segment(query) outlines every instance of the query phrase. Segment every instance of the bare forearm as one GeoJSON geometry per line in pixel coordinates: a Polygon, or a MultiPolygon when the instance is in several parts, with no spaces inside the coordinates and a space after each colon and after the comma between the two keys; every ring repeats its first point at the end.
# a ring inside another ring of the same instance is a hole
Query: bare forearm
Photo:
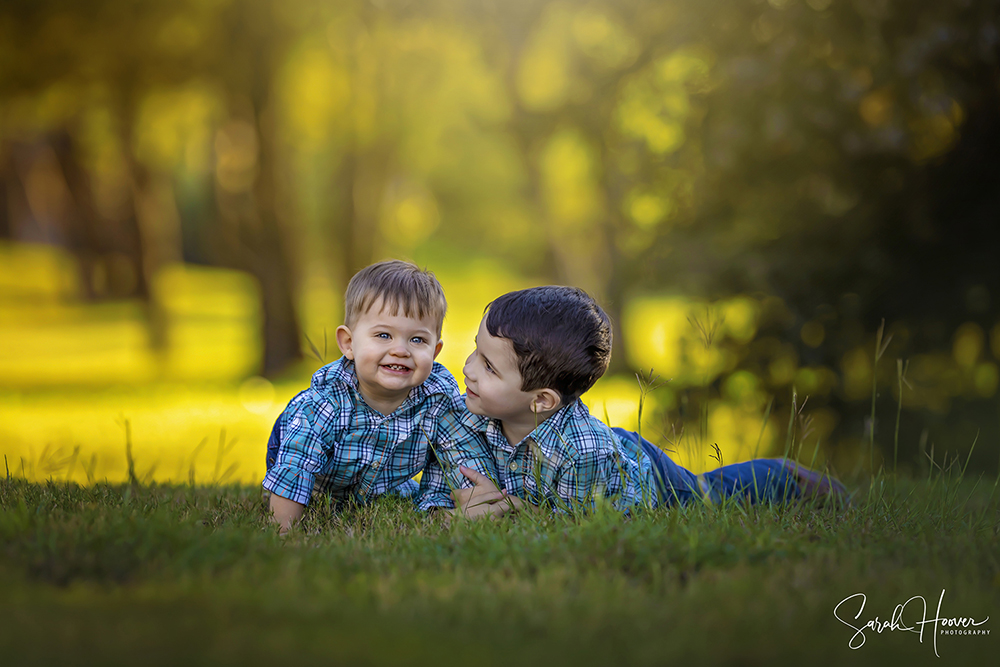
{"type": "Polygon", "coordinates": [[[272,493],[270,496],[269,506],[273,521],[279,525],[279,534],[283,535],[288,532],[292,525],[301,518],[305,508],[305,506],[297,502],[282,497],[272,493]]]}

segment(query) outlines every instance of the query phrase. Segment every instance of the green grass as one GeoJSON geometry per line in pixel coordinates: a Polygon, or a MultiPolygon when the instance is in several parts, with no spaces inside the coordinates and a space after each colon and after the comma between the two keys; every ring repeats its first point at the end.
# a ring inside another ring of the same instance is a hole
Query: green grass
{"type": "Polygon", "coordinates": [[[885,477],[863,484],[855,508],[700,506],[642,512],[628,519],[603,509],[588,517],[526,516],[485,524],[447,523],[415,512],[407,501],[387,497],[368,507],[314,507],[289,537],[281,540],[269,526],[258,487],[37,484],[14,478],[0,480],[0,648],[3,664],[212,664],[428,664],[441,665],[618,664],[659,665],[686,658],[697,664],[841,663],[969,664],[995,654],[1000,630],[994,618],[981,627],[999,632],[987,637],[938,636],[938,660],[929,631],[922,645],[915,633],[870,631],[861,650],[847,648],[853,632],[834,618],[833,607],[849,595],[864,591],[869,599],[861,621],[889,618],[895,606],[918,594],[926,598],[932,613],[942,589],[947,589],[941,616],[990,617],[1000,603],[1000,504],[993,480],[968,481],[953,468],[918,481],[885,477]]]}

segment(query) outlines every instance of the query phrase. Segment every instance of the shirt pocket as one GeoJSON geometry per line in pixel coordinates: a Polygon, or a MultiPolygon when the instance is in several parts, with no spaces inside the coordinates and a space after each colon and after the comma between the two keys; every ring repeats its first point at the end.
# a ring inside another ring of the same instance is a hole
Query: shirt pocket
{"type": "Polygon", "coordinates": [[[362,482],[374,459],[372,448],[360,446],[359,443],[350,441],[338,446],[330,452],[328,462],[322,475],[328,491],[352,490],[362,482]]]}

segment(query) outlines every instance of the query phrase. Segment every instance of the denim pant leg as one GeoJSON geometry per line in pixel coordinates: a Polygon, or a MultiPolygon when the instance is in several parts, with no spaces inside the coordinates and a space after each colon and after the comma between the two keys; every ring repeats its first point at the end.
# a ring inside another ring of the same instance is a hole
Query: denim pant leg
{"type": "Polygon", "coordinates": [[[722,498],[739,497],[751,503],[772,502],[782,502],[798,497],[800,493],[795,477],[785,465],[785,459],[755,459],[745,462],[727,465],[705,473],[701,477],[710,489],[710,497],[717,502],[722,498]]]}
{"type": "Polygon", "coordinates": [[[693,473],[672,461],[666,453],[645,439],[640,437],[637,433],[614,427],[612,429],[618,437],[634,444],[639,444],[651,462],[653,471],[657,486],[657,504],[669,506],[683,504],[701,497],[701,493],[697,478],[693,473]]]}
{"type": "Polygon", "coordinates": [[[280,439],[281,435],[280,430],[280,414],[275,422],[267,444],[266,459],[266,469],[268,472],[275,463],[280,443],[280,439]]]}

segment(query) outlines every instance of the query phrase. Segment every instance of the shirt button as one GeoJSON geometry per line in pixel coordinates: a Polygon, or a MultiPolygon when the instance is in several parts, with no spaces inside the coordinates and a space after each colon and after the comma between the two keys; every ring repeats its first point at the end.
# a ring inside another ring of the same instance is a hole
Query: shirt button
{"type": "Polygon", "coordinates": [[[380,466],[380,461],[376,461],[372,464],[373,468],[379,468],[380,466]]]}
{"type": "Polygon", "coordinates": [[[518,466],[516,462],[511,462],[509,468],[512,472],[517,470],[517,469],[518,466]]]}

